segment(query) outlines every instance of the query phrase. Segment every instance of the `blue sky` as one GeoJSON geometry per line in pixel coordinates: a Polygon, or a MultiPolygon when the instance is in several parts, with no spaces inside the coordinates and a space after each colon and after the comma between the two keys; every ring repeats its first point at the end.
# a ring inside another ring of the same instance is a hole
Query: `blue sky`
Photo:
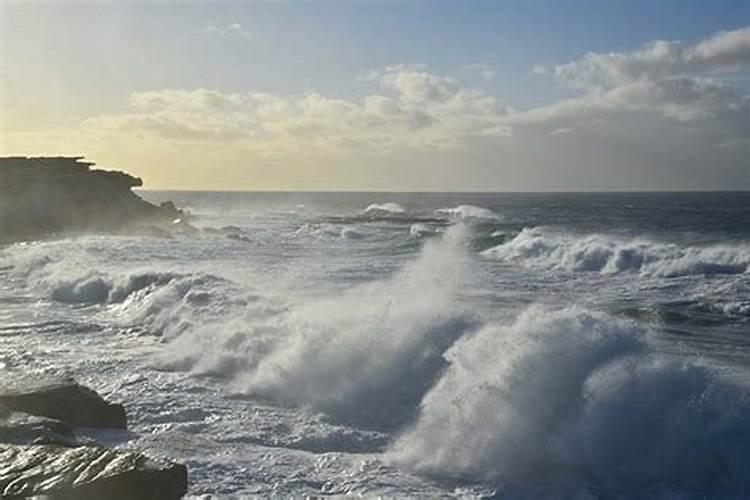
{"type": "MultiPolygon", "coordinates": [[[[744,48],[744,30],[750,25],[750,2],[719,0],[584,1],[580,0],[412,1],[253,1],[183,2],[36,1],[0,3],[0,47],[3,151],[16,153],[32,142],[40,153],[52,153],[75,146],[94,153],[99,161],[134,162],[133,167],[165,188],[178,167],[157,171],[154,162],[127,149],[124,129],[115,149],[104,144],[113,138],[94,137],[87,143],[60,140],[65,132],[85,124],[122,123],[126,114],[133,122],[133,103],[141,93],[172,90],[169,104],[151,99],[147,106],[163,106],[150,117],[139,111],[138,141],[146,141],[165,164],[177,163],[185,144],[160,143],[147,125],[163,119],[168,105],[170,128],[185,109],[176,110],[175,95],[185,104],[189,92],[210,91],[226,96],[262,93],[289,99],[310,94],[357,104],[368,96],[397,92],[399,107],[427,116],[433,124],[456,122],[449,130],[457,134],[504,137],[502,149],[510,136],[525,137],[512,113],[547,107],[579,96],[615,90],[635,81],[611,83],[605,88],[583,90],[555,75],[555,68],[584,59],[588,52],[633,54],[659,39],[680,48],[695,46],[723,32],[738,32],[734,42],[744,48]],[[507,132],[467,131],[465,121],[485,112],[407,102],[402,83],[384,82],[397,71],[417,79],[431,75],[455,82],[455,94],[474,89],[497,100],[507,110],[492,109],[507,132]]],[[[355,147],[338,156],[324,147],[318,160],[341,165],[330,171],[321,166],[321,175],[333,188],[376,187],[389,188],[387,176],[376,165],[400,165],[473,161],[478,171],[452,175],[436,168],[436,184],[429,189],[471,187],[486,176],[501,152],[484,153],[489,144],[474,144],[472,139],[461,145],[463,157],[450,148],[419,148],[411,142],[377,155],[355,147]],[[347,163],[370,163],[373,173],[342,174],[347,163]]],[[[293,133],[284,125],[285,147],[275,141],[272,150],[284,153],[272,160],[257,158],[260,140],[278,131],[256,130],[248,143],[227,140],[224,161],[231,165],[227,182],[249,188],[306,188],[310,164],[295,182],[295,146],[293,133]],[[250,151],[253,165],[264,161],[276,168],[283,162],[284,175],[274,180],[254,165],[243,178],[241,154],[250,151]]],[[[679,77],[692,86],[707,79],[733,90],[726,108],[735,112],[750,88],[750,69],[745,53],[733,51],[734,62],[667,75],[671,86],[679,77]]],[[[711,89],[711,113],[688,113],[684,100],[654,103],[678,118],[669,125],[677,128],[712,115],[726,117],[715,101],[716,89],[711,89]]],[[[723,145],[717,126],[725,132],[724,142],[743,145],[744,125],[736,116],[724,124],[710,123],[700,137],[713,137],[723,145]]],[[[705,176],[682,178],[676,165],[673,174],[655,182],[655,187],[700,188],[705,176]]],[[[607,116],[614,134],[645,110],[629,106],[627,116],[607,116]]],[[[742,165],[725,157],[729,185],[742,178],[742,165]]],[[[618,172],[612,187],[650,188],[618,172]]],[[[196,187],[206,175],[192,176],[199,164],[191,164],[188,187],[196,187]]],[[[561,176],[558,183],[539,189],[576,189],[561,176]]],[[[550,131],[575,130],[577,116],[550,131]]],[[[512,188],[535,189],[535,179],[524,179],[512,188]]],[[[217,122],[229,115],[208,115],[201,110],[200,120],[217,122]]],[[[233,107],[234,122],[247,121],[247,104],[241,114],[233,107]]],[[[497,182],[500,187],[513,177],[505,166],[497,182]]],[[[585,188],[608,188],[605,174],[599,181],[585,188]]],[[[433,146],[443,135],[418,138],[433,146]]],[[[406,181],[399,175],[391,182],[396,189],[406,181]]],[[[594,146],[598,163],[600,155],[601,139],[594,146]]],[[[295,101],[283,104],[298,108],[307,104],[295,101]]],[[[376,140],[389,142],[385,129],[376,140]]],[[[659,129],[650,116],[642,119],[659,129]]],[[[608,71],[608,62],[594,71],[608,71]]],[[[526,145],[537,149],[538,140],[526,145]]]]}

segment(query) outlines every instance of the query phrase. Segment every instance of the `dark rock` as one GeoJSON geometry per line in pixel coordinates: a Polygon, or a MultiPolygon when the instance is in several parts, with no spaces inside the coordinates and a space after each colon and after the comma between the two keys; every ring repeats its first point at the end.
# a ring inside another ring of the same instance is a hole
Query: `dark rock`
{"type": "Polygon", "coordinates": [[[125,412],[121,405],[107,403],[95,392],[68,379],[47,379],[16,373],[5,373],[5,379],[0,384],[0,499],[8,499],[41,496],[49,500],[167,500],[180,498],[187,492],[187,469],[181,465],[150,458],[140,453],[106,449],[89,439],[76,437],[75,427],[103,427],[126,428],[125,412]]]}
{"type": "Polygon", "coordinates": [[[10,412],[0,416],[0,443],[22,444],[56,444],[66,446],[75,446],[80,445],[75,436],[72,427],[60,421],[18,412],[10,412]]]}
{"type": "Polygon", "coordinates": [[[58,420],[73,427],[126,428],[127,421],[125,411],[122,405],[108,403],[95,392],[68,379],[54,380],[40,380],[30,376],[17,375],[0,382],[0,406],[7,411],[21,412],[58,420]]]}
{"type": "Polygon", "coordinates": [[[47,445],[25,446],[0,444],[0,497],[9,499],[40,495],[57,500],[67,499],[86,500],[104,499],[111,500],[168,500],[180,498],[187,493],[187,471],[184,466],[155,460],[139,453],[110,450],[99,447],[82,447],[68,448],[47,445]]]}
{"type": "Polygon", "coordinates": [[[0,243],[37,239],[69,234],[92,232],[116,233],[137,232],[141,225],[170,227],[177,220],[183,225],[188,216],[169,202],[156,206],[138,197],[131,189],[142,185],[141,179],[120,172],[89,169],[94,163],[81,161],[81,157],[6,157],[0,159],[0,243]]]}

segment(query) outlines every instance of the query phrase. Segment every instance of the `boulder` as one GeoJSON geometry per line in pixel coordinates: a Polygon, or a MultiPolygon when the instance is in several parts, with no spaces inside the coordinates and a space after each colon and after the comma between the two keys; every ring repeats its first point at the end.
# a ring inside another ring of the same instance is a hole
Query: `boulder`
{"type": "Polygon", "coordinates": [[[54,419],[73,427],[88,427],[125,429],[128,425],[123,405],[109,403],[92,390],[82,386],[70,379],[56,379],[48,380],[19,375],[10,377],[0,382],[0,408],[4,408],[6,412],[13,411],[54,419]]]}
{"type": "Polygon", "coordinates": [[[88,439],[77,437],[75,427],[126,428],[125,412],[121,405],[108,403],[95,392],[69,379],[48,379],[17,373],[5,373],[5,379],[0,384],[0,499],[8,499],[41,496],[49,500],[167,500],[181,498],[187,491],[187,471],[185,466],[148,457],[141,453],[119,450],[109,450],[88,439]]]}
{"type": "Polygon", "coordinates": [[[67,446],[75,446],[80,445],[75,436],[72,427],[60,421],[18,412],[11,412],[0,415],[0,443],[23,444],[55,444],[67,446]]]}
{"type": "Polygon", "coordinates": [[[0,498],[9,499],[42,495],[51,500],[73,499],[80,500],[168,500],[181,498],[187,492],[187,471],[184,466],[153,459],[139,453],[111,450],[100,447],[85,446],[68,448],[52,445],[0,445],[0,498]]]}

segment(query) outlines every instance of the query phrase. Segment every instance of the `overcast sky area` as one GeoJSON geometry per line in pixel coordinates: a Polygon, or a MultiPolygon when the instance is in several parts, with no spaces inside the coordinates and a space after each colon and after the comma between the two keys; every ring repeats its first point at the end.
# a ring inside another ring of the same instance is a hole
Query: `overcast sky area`
{"type": "Polygon", "coordinates": [[[81,154],[105,168],[122,169],[142,177],[150,189],[472,191],[750,189],[750,2],[746,0],[470,0],[210,1],[0,1],[0,155],[81,154]]]}

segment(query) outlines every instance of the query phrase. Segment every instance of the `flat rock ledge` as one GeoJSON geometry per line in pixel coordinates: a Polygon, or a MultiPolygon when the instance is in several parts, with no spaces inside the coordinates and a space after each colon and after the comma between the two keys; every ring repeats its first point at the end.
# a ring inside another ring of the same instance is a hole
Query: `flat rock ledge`
{"type": "Polygon", "coordinates": [[[152,458],[137,452],[108,449],[91,440],[82,440],[75,435],[76,427],[88,427],[124,429],[126,425],[125,411],[121,405],[108,403],[95,392],[69,379],[38,380],[25,376],[8,376],[0,384],[0,499],[42,497],[51,500],[69,499],[88,500],[169,500],[182,498],[187,492],[187,469],[182,465],[152,458]]]}

